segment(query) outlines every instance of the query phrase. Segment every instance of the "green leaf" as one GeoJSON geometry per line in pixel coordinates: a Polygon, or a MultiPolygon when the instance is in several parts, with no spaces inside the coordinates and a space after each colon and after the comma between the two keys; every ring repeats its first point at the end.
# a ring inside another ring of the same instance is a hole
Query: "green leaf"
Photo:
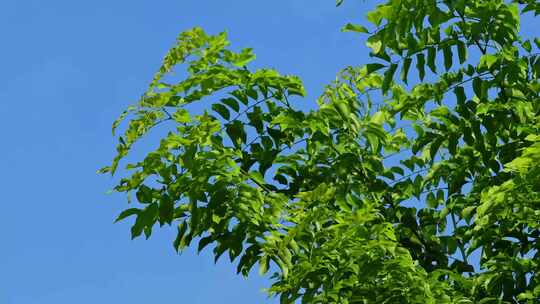
{"type": "Polygon", "coordinates": [[[374,113],[370,120],[371,122],[376,124],[381,125],[384,123],[386,114],[385,113],[384,111],[376,111],[378,112],[374,113]]]}
{"type": "Polygon", "coordinates": [[[437,137],[431,144],[429,148],[430,154],[430,158],[433,160],[438,152],[441,145],[445,140],[445,138],[443,137],[437,137]]]}
{"type": "Polygon", "coordinates": [[[263,113],[260,107],[256,106],[255,106],[252,111],[247,113],[247,116],[249,121],[249,125],[254,126],[258,133],[263,133],[264,124],[263,119],[263,113]]]}
{"type": "Polygon", "coordinates": [[[480,59],[480,63],[479,66],[481,67],[485,66],[489,69],[498,61],[498,57],[494,55],[488,54],[484,54],[486,55],[482,55],[480,59]]]}
{"type": "Polygon", "coordinates": [[[534,300],[538,298],[534,296],[532,292],[529,291],[527,292],[522,293],[517,296],[517,299],[522,301],[525,300],[534,300]]]}
{"type": "Polygon", "coordinates": [[[365,130],[363,134],[366,139],[371,147],[372,151],[379,151],[380,146],[381,148],[381,143],[385,143],[387,134],[384,132],[380,126],[370,126],[365,130]]]}
{"type": "Polygon", "coordinates": [[[206,236],[208,237],[204,237],[199,240],[197,251],[200,253],[203,249],[214,241],[214,237],[210,236],[206,236]]]}
{"type": "Polygon", "coordinates": [[[457,43],[458,55],[460,64],[463,64],[467,59],[467,48],[466,44],[462,41],[458,41],[457,43]]]}
{"type": "Polygon", "coordinates": [[[136,194],[137,200],[142,204],[148,204],[152,203],[153,199],[153,189],[152,189],[145,185],[141,185],[137,191],[136,194]]]}
{"type": "Polygon", "coordinates": [[[367,15],[367,20],[374,24],[375,26],[379,26],[381,21],[383,17],[380,11],[381,10],[376,9],[376,10],[368,12],[367,15]]]}
{"type": "Polygon", "coordinates": [[[377,152],[375,151],[379,151],[380,141],[380,140],[377,135],[370,132],[365,132],[365,134],[364,134],[367,139],[369,144],[371,147],[372,151],[377,152]]]}
{"type": "Polygon", "coordinates": [[[175,121],[179,123],[186,123],[191,121],[191,119],[188,111],[182,108],[181,108],[177,110],[172,116],[175,121]]]}
{"type": "Polygon", "coordinates": [[[521,44],[522,46],[526,51],[530,53],[532,50],[532,46],[530,40],[526,40],[521,44]]]}
{"type": "Polygon", "coordinates": [[[236,90],[232,92],[228,94],[230,94],[240,101],[245,105],[248,105],[249,100],[248,99],[248,95],[247,97],[246,93],[241,90],[236,90]]]}
{"type": "Polygon", "coordinates": [[[396,70],[398,66],[397,64],[391,64],[391,65],[384,74],[384,78],[383,83],[381,89],[384,95],[387,92],[390,86],[390,85],[393,81],[393,77],[396,70]]]}
{"type": "Polygon", "coordinates": [[[287,185],[288,183],[288,181],[285,176],[281,174],[276,174],[278,175],[275,175],[273,179],[275,180],[282,185],[287,185]]]}
{"type": "Polygon", "coordinates": [[[425,76],[425,58],[424,54],[420,53],[418,54],[417,55],[417,62],[416,66],[419,73],[419,77],[422,82],[425,76]]]}
{"type": "MultiPolygon", "coordinates": [[[[337,102],[335,105],[336,108],[341,115],[343,119],[347,119],[350,116],[351,112],[348,104],[344,102],[337,102]]],[[[294,125],[298,122],[294,121],[290,121],[293,122],[288,124],[293,125],[294,125]]]]}
{"type": "Polygon", "coordinates": [[[270,259],[268,255],[263,255],[259,261],[259,274],[262,275],[266,274],[268,272],[269,268],[269,259],[270,259]]]}
{"type": "Polygon", "coordinates": [[[482,99],[483,97],[482,82],[483,82],[481,78],[479,77],[477,77],[473,79],[473,90],[476,96],[482,99]]]}
{"type": "MultiPolygon", "coordinates": [[[[457,251],[458,245],[458,244],[457,240],[453,237],[444,237],[446,238],[441,238],[446,246],[446,250],[448,254],[452,255],[453,254],[457,251]]],[[[443,210],[444,212],[444,209],[443,210]]]]}
{"type": "Polygon", "coordinates": [[[344,32],[352,32],[365,33],[369,33],[369,32],[366,27],[363,26],[350,23],[347,23],[341,30],[344,32]]]}
{"type": "Polygon", "coordinates": [[[120,221],[130,216],[139,214],[141,210],[137,208],[129,208],[131,209],[127,209],[121,212],[119,216],[115,219],[115,223],[120,221]]]}
{"type": "Polygon", "coordinates": [[[239,104],[237,100],[233,98],[224,98],[220,100],[222,103],[228,106],[236,112],[239,112],[239,108],[240,110],[239,104]]]}
{"type": "Polygon", "coordinates": [[[467,222],[471,222],[470,221],[473,215],[473,211],[477,208],[474,206],[471,206],[464,208],[461,214],[462,218],[466,220],[467,222]]]}
{"type": "Polygon", "coordinates": [[[184,241],[185,237],[185,233],[187,232],[188,226],[186,221],[182,221],[178,226],[177,231],[177,235],[173,244],[174,247],[177,252],[180,251],[185,248],[185,244],[186,245],[184,241]]]}
{"type": "Polygon", "coordinates": [[[460,273],[468,272],[472,272],[474,271],[474,267],[471,265],[459,260],[455,260],[450,267],[455,269],[460,273]]]}
{"type": "Polygon", "coordinates": [[[244,125],[238,120],[233,121],[233,122],[226,125],[226,131],[230,139],[232,140],[236,147],[239,147],[246,142],[247,138],[247,135],[244,129],[244,125]]]}
{"type": "Polygon", "coordinates": [[[211,108],[216,112],[222,117],[226,120],[229,120],[230,118],[230,113],[228,109],[224,106],[221,104],[214,103],[216,104],[212,104],[211,108]]]}
{"type": "Polygon", "coordinates": [[[428,207],[431,208],[437,208],[438,204],[438,201],[433,192],[429,192],[426,199],[428,207]]]}
{"type": "Polygon", "coordinates": [[[256,90],[253,88],[251,87],[246,90],[246,95],[250,97],[251,99],[256,100],[258,99],[258,94],[256,90]]]}
{"type": "Polygon", "coordinates": [[[405,59],[403,65],[402,64],[401,74],[400,76],[401,80],[407,84],[407,77],[410,66],[412,62],[412,58],[409,57],[405,59]]]}
{"type": "Polygon", "coordinates": [[[457,104],[459,105],[463,105],[466,101],[466,97],[464,88],[462,86],[458,86],[454,88],[454,93],[456,96],[457,100],[457,104]]]}
{"type": "Polygon", "coordinates": [[[266,184],[266,183],[263,176],[260,172],[254,171],[253,171],[249,173],[249,177],[254,181],[255,181],[259,184],[263,184],[262,185],[266,184]]]}
{"type": "Polygon", "coordinates": [[[452,134],[449,136],[448,143],[448,148],[449,152],[451,155],[455,155],[457,151],[459,136],[458,134],[452,134]]]}
{"type": "Polygon", "coordinates": [[[97,171],[97,175],[98,174],[110,173],[111,172],[111,168],[110,166],[106,166],[101,168],[97,171]]]}
{"type": "Polygon", "coordinates": [[[474,146],[475,142],[473,137],[472,134],[472,130],[468,127],[463,129],[463,138],[466,144],[470,146],[474,146]]]}
{"type": "Polygon", "coordinates": [[[174,202],[166,197],[165,197],[160,200],[159,205],[159,221],[161,226],[165,223],[170,224],[172,221],[174,217],[174,202]]]}
{"type": "Polygon", "coordinates": [[[382,41],[380,40],[378,36],[372,36],[368,38],[366,45],[370,48],[371,48],[373,53],[375,54],[379,54],[381,51],[383,47],[382,41]]]}
{"type": "MultiPolygon", "coordinates": [[[[435,61],[436,57],[436,53],[437,51],[435,47],[431,47],[427,49],[428,53],[427,65],[433,73],[437,73],[435,61]]],[[[446,59],[445,62],[446,64],[446,59]]]]}
{"type": "Polygon", "coordinates": [[[452,55],[452,51],[450,46],[447,46],[443,48],[443,53],[445,69],[448,71],[452,66],[452,62],[453,60],[452,55]]]}
{"type": "Polygon", "coordinates": [[[243,49],[234,62],[232,62],[233,64],[234,65],[238,67],[242,67],[246,66],[249,62],[253,61],[256,57],[256,55],[252,53],[252,49],[248,48],[247,49],[243,49]]]}
{"type": "Polygon", "coordinates": [[[370,74],[387,66],[382,64],[376,63],[371,63],[366,65],[368,75],[369,74],[370,74]]]}

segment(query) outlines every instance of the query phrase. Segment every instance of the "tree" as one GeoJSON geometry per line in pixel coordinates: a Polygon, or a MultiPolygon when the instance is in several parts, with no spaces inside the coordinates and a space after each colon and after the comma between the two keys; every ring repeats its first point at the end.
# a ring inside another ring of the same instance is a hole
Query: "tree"
{"type": "Polygon", "coordinates": [[[141,161],[129,164],[115,191],[135,194],[139,207],[124,210],[117,220],[135,216],[131,237],[150,236],[156,223],[178,226],[174,247],[179,251],[197,242],[199,251],[212,245],[216,260],[226,252],[244,276],[257,264],[261,274],[276,268],[270,292],[280,297],[282,303],[438,303],[540,303],[540,95],[540,39],[527,40],[519,35],[520,16],[529,12],[540,14],[540,2],[532,0],[389,0],[368,13],[369,27],[348,23],[343,30],[367,34],[373,62],[362,67],[345,67],[318,100],[319,109],[308,112],[296,110],[293,101],[305,95],[302,83],[297,77],[282,75],[272,69],[249,70],[246,65],[255,58],[250,48],[237,52],[229,50],[226,34],[210,35],[198,27],[181,33],[139,103],[129,107],[113,125],[113,132],[122,121],[127,120],[112,165],[100,171],[114,174],[120,161],[127,155],[134,143],[155,127],[169,125],[168,134],[141,161]],[[185,107],[195,102],[209,105],[202,115],[193,115],[185,107]],[[184,79],[168,83],[163,79],[172,69],[180,69],[184,79]],[[479,260],[470,256],[479,251],[479,260]]]}

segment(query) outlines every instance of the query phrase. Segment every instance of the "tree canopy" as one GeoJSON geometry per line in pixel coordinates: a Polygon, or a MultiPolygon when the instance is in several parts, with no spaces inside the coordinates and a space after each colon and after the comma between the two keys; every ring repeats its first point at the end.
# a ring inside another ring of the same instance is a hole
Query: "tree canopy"
{"type": "Polygon", "coordinates": [[[139,161],[127,164],[115,191],[135,194],[137,204],[121,213],[117,220],[135,216],[131,237],[150,236],[157,225],[173,225],[178,228],[174,246],[177,251],[192,245],[213,250],[216,260],[226,253],[240,273],[247,276],[254,266],[263,274],[275,270],[269,292],[285,303],[540,303],[540,39],[521,37],[518,30],[522,14],[540,14],[539,0],[388,0],[367,13],[367,24],[346,24],[342,30],[366,35],[371,58],[368,65],[345,67],[317,100],[318,109],[301,112],[294,103],[305,95],[301,79],[270,69],[249,70],[249,62],[256,58],[250,48],[232,52],[225,33],[210,35],[198,27],[181,33],[138,103],[129,107],[113,125],[113,131],[121,125],[117,153],[111,165],[100,170],[112,174],[137,141],[154,128],[164,128],[169,132],[139,161]],[[204,103],[207,110],[199,115],[188,110],[191,103],[204,103]],[[167,77],[174,70],[181,79],[167,77]]]}

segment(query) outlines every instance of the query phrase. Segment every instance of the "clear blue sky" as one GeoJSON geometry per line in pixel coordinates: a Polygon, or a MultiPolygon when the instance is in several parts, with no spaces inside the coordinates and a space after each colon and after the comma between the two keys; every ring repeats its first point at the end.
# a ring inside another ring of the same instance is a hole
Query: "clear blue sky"
{"type": "Polygon", "coordinates": [[[235,275],[234,267],[224,260],[215,265],[208,253],[198,256],[190,250],[179,256],[173,251],[171,229],[158,230],[150,240],[129,240],[129,222],[113,224],[113,219],[127,205],[123,196],[105,194],[115,181],[107,176],[95,174],[98,168],[109,163],[114,151],[114,143],[110,130],[111,123],[126,106],[134,102],[146,87],[166,51],[173,44],[178,32],[199,25],[213,34],[227,29],[235,47],[253,47],[258,56],[256,66],[274,67],[285,73],[294,73],[302,76],[312,97],[317,95],[322,85],[332,80],[340,67],[365,61],[367,53],[357,35],[339,32],[340,27],[348,21],[359,21],[367,10],[361,6],[371,4],[353,0],[336,10],[333,0],[233,1],[211,0],[202,1],[184,0],[99,0],[89,1],[55,0],[0,0],[0,125],[2,138],[0,156],[1,173],[0,220],[0,304],[143,303],[272,303],[261,290],[269,282],[256,274],[247,280],[235,275]]]}
{"type": "MultiPolygon", "coordinates": [[[[0,0],[0,126],[3,148],[0,152],[1,183],[0,210],[0,304],[127,303],[272,303],[260,289],[268,286],[268,280],[254,275],[248,281],[234,274],[234,267],[224,260],[214,265],[209,254],[196,255],[192,250],[178,256],[172,248],[172,229],[156,230],[151,240],[129,240],[129,222],[113,224],[113,219],[127,205],[124,196],[104,194],[115,182],[110,177],[97,175],[96,170],[111,160],[115,144],[110,132],[111,123],[128,104],[133,103],[145,88],[166,52],[180,31],[198,25],[212,33],[228,30],[235,47],[253,47],[258,56],[256,65],[276,68],[282,72],[301,75],[311,96],[306,102],[313,106],[313,99],[341,67],[368,62],[367,51],[358,35],[339,32],[340,27],[348,21],[358,22],[377,1],[346,0],[343,7],[336,9],[333,0],[232,1],[212,0],[201,1],[187,0],[97,0],[93,1],[43,0],[0,0]]],[[[524,32],[531,34],[539,24],[538,20],[524,23],[524,32]]]]}

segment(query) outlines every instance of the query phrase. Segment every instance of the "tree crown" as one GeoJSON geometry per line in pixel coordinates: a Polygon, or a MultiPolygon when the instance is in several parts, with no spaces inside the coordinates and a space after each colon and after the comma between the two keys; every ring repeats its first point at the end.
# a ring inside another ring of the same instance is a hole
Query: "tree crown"
{"type": "Polygon", "coordinates": [[[251,49],[231,52],[226,34],[209,35],[198,27],[181,33],[140,101],[129,107],[113,125],[113,131],[126,120],[112,165],[100,171],[115,173],[119,162],[129,153],[134,143],[153,128],[169,126],[156,149],[139,161],[128,165],[115,191],[135,194],[139,206],[122,211],[117,220],[135,216],[131,237],[150,236],[156,224],[178,226],[174,247],[179,251],[197,242],[199,251],[212,245],[216,260],[227,253],[231,261],[237,261],[237,272],[247,275],[256,264],[263,275],[275,264],[271,294],[279,295],[282,303],[432,303],[537,303],[540,299],[539,257],[540,215],[540,94],[540,39],[527,40],[519,35],[520,16],[529,12],[540,15],[540,3],[533,0],[508,1],[498,0],[387,0],[366,15],[370,25],[346,24],[342,30],[366,34],[372,62],[363,66],[345,67],[317,100],[317,110],[299,111],[293,101],[305,95],[301,79],[269,69],[250,70],[247,66],[255,57],[251,49]],[[207,111],[196,116],[185,108],[192,103],[207,103],[207,111]],[[164,79],[171,71],[181,68],[186,77],[173,82],[164,79]]]}

